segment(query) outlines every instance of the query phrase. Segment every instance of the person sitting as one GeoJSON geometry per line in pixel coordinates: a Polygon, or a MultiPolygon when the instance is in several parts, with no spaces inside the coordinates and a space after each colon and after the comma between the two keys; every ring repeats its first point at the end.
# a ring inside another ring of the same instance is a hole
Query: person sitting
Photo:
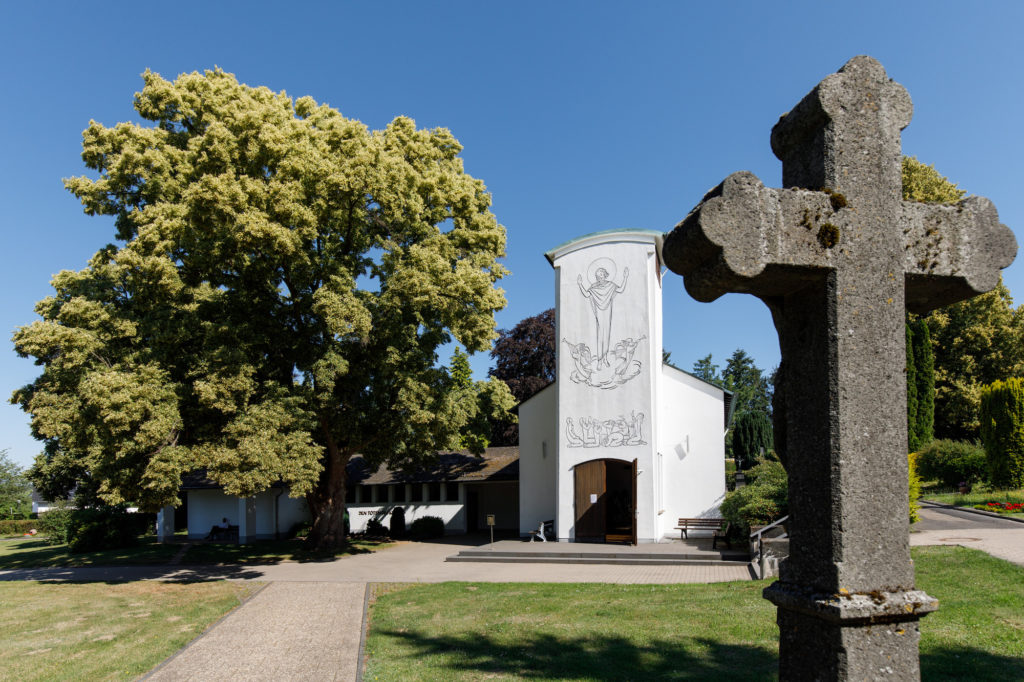
{"type": "Polygon", "coordinates": [[[210,540],[219,539],[223,539],[227,537],[227,531],[230,526],[227,517],[222,518],[222,522],[213,526],[205,539],[210,540]]]}

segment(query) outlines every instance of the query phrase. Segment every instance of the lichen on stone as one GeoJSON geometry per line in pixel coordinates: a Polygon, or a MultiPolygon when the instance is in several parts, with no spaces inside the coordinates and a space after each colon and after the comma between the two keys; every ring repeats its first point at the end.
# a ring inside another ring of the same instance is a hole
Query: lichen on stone
{"type": "Polygon", "coordinates": [[[837,226],[829,222],[825,222],[821,226],[817,234],[818,242],[826,249],[831,249],[838,243],[840,236],[840,231],[837,226]]]}

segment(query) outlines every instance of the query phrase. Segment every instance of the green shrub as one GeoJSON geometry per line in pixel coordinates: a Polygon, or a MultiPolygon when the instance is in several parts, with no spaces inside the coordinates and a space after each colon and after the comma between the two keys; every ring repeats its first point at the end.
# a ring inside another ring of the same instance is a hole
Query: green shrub
{"type": "Polygon", "coordinates": [[[981,390],[979,415],[981,436],[988,460],[991,485],[999,487],[1024,487],[1024,378],[1011,378],[1004,381],[996,381],[981,390]]]}
{"type": "Polygon", "coordinates": [[[955,488],[962,482],[970,485],[985,479],[989,468],[984,449],[978,445],[962,441],[942,440],[934,440],[919,452],[917,458],[918,472],[924,480],[937,480],[946,487],[955,488]]]}
{"type": "Polygon", "coordinates": [[[17,535],[22,535],[28,532],[34,528],[38,530],[40,525],[39,520],[27,519],[8,519],[4,520],[0,520],[0,535],[6,536],[17,535]]]}
{"type": "Polygon", "coordinates": [[[779,462],[766,459],[747,471],[747,485],[727,494],[720,508],[723,517],[734,526],[748,532],[751,525],[767,525],[788,513],[788,479],[785,471],[779,462]]]}
{"type": "Polygon", "coordinates": [[[919,510],[920,506],[918,502],[921,492],[921,480],[918,470],[918,453],[912,452],[908,454],[908,481],[909,503],[909,522],[912,524],[920,520],[919,510]]]}
{"type": "Polygon", "coordinates": [[[409,530],[410,536],[415,539],[425,539],[441,537],[445,534],[445,527],[444,522],[441,518],[433,516],[426,516],[415,519],[412,523],[409,530]]]}
{"type": "Polygon", "coordinates": [[[56,501],[54,507],[40,515],[39,522],[39,529],[46,537],[49,544],[68,544],[72,515],[75,510],[67,501],[56,501]]]}
{"type": "Polygon", "coordinates": [[[72,513],[68,531],[68,546],[71,553],[78,553],[134,546],[139,542],[139,536],[147,531],[151,515],[130,513],[120,506],[76,510],[72,513]]]}
{"type": "MultiPolygon", "coordinates": [[[[374,537],[386,537],[389,533],[388,529],[379,519],[370,519],[367,523],[364,535],[374,537]]],[[[442,535],[443,533],[443,521],[442,523],[442,535]]]]}

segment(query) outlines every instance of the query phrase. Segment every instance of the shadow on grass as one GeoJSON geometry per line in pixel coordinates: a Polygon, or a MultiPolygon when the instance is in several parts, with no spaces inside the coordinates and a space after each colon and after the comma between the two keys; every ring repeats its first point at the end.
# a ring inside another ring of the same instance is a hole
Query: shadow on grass
{"type": "MultiPolygon", "coordinates": [[[[749,645],[724,644],[709,638],[681,638],[675,641],[652,640],[640,646],[626,638],[610,636],[574,638],[540,634],[529,635],[510,644],[486,635],[432,637],[410,632],[384,631],[381,635],[399,640],[412,649],[409,658],[438,657],[436,672],[461,671],[468,674],[507,675],[525,678],[576,679],[770,680],[777,677],[777,652],[749,645]]],[[[382,666],[381,673],[387,673],[386,666],[382,666]]]]}
{"type": "MultiPolygon", "coordinates": [[[[625,679],[720,680],[777,680],[778,651],[743,644],[725,644],[710,638],[681,638],[675,641],[653,640],[641,646],[625,638],[610,636],[580,638],[558,637],[547,634],[535,634],[511,644],[486,635],[458,636],[429,636],[409,631],[383,631],[380,635],[402,642],[409,658],[436,657],[435,672],[458,671],[473,677],[478,674],[499,676],[506,675],[524,678],[617,680],[625,679]]],[[[1024,679],[1024,660],[969,647],[941,649],[921,654],[921,677],[931,681],[999,681],[1024,679]]],[[[370,665],[387,674],[387,664],[377,666],[370,665]]]]}
{"type": "Polygon", "coordinates": [[[4,541],[0,547],[0,570],[12,570],[45,567],[121,565],[145,565],[166,564],[174,557],[179,548],[171,545],[162,545],[156,542],[154,538],[143,538],[139,544],[130,547],[81,553],[71,553],[65,544],[53,545],[41,538],[24,538],[4,541]]]}
{"type": "Polygon", "coordinates": [[[151,566],[88,566],[42,567],[18,569],[0,573],[0,582],[33,581],[49,583],[92,583],[101,582],[112,584],[146,580],[165,582],[190,583],[228,580],[263,579],[263,575],[256,570],[242,566],[211,566],[207,567],[195,566],[191,567],[162,565],[151,566]]]}
{"type": "Polygon", "coordinates": [[[971,647],[943,648],[921,654],[921,676],[923,680],[959,682],[963,680],[971,680],[975,682],[1017,680],[1024,680],[1024,659],[1000,655],[971,647]]]}

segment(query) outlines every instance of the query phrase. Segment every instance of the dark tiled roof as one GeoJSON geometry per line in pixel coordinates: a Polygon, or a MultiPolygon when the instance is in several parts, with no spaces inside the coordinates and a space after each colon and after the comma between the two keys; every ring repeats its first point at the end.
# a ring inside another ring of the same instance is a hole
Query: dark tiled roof
{"type": "Polygon", "coordinates": [[[488,448],[482,456],[473,455],[467,450],[439,453],[433,465],[409,472],[391,471],[384,463],[374,472],[369,472],[366,464],[361,456],[354,456],[348,466],[349,482],[359,484],[379,484],[417,482],[472,482],[495,481],[517,481],[519,477],[519,450],[517,446],[488,448]]]}
{"type": "MultiPolygon", "coordinates": [[[[519,475],[519,450],[517,446],[488,448],[482,456],[473,455],[467,450],[439,453],[434,464],[411,472],[393,471],[383,464],[374,472],[369,472],[365,461],[360,454],[353,457],[346,468],[350,483],[377,484],[419,482],[442,482],[518,481],[519,475]]],[[[219,489],[223,487],[209,478],[206,469],[198,469],[182,475],[182,490],[219,489]]],[[[283,487],[278,482],[271,487],[283,487]]]]}

